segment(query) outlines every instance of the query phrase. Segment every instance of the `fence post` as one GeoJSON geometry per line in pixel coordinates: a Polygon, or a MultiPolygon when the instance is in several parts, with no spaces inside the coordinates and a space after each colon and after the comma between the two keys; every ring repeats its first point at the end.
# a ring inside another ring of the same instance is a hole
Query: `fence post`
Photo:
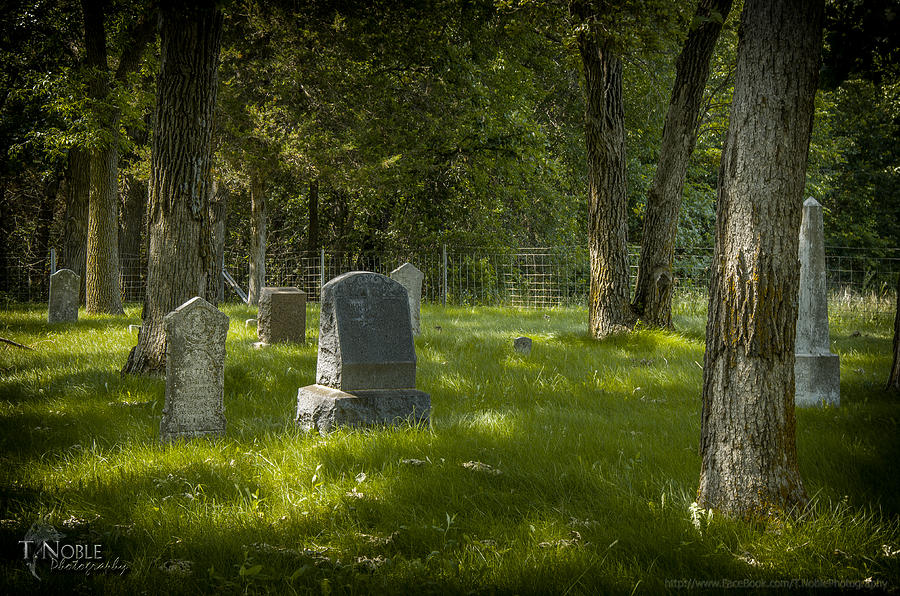
{"type": "Polygon", "coordinates": [[[447,281],[447,253],[446,244],[442,244],[442,306],[446,307],[447,297],[448,292],[447,281]]]}
{"type": "Polygon", "coordinates": [[[55,248],[51,248],[50,255],[50,274],[52,275],[56,273],[57,267],[57,253],[55,248]]]}
{"type": "Polygon", "coordinates": [[[323,246],[320,250],[320,295],[321,293],[321,289],[325,284],[325,251],[323,246]]]}
{"type": "Polygon", "coordinates": [[[218,284],[218,302],[224,303],[225,299],[225,278],[224,274],[225,270],[225,254],[223,249],[221,255],[220,264],[222,273],[219,277],[218,284]]]}

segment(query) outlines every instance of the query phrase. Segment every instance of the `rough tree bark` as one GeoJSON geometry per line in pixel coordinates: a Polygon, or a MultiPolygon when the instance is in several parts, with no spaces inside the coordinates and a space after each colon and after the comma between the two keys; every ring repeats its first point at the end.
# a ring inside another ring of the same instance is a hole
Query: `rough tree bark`
{"type": "Polygon", "coordinates": [[[897,287],[897,299],[894,328],[893,345],[893,361],[887,385],[887,390],[900,390],[900,274],[898,274],[897,287]]]}
{"type": "Polygon", "coordinates": [[[35,241],[36,253],[40,262],[39,270],[43,273],[38,283],[38,287],[49,288],[50,266],[49,262],[50,250],[50,229],[52,225],[56,208],[57,198],[61,180],[61,173],[55,169],[44,178],[44,186],[35,234],[35,241]]]}
{"type": "Polygon", "coordinates": [[[68,268],[80,276],[80,301],[84,303],[85,291],[85,273],[90,182],[90,155],[84,148],[74,146],[69,149],[66,176],[66,203],[63,247],[60,262],[60,268],[68,268]]]}
{"type": "Polygon", "coordinates": [[[588,164],[590,283],[589,308],[589,329],[592,336],[598,338],[630,329],[634,322],[629,301],[630,287],[626,231],[626,171],[624,113],[622,89],[622,62],[605,43],[601,34],[591,25],[587,29],[579,35],[578,42],[583,65],[586,89],[585,129],[588,164]]]}
{"type": "Polygon", "coordinates": [[[151,374],[164,372],[166,341],[163,319],[166,314],[194,296],[210,296],[210,273],[212,227],[209,215],[212,155],[211,144],[217,88],[217,71],[223,21],[222,12],[213,0],[191,3],[180,3],[164,0],[160,8],[160,69],[158,77],[152,148],[149,207],[149,254],[147,286],[138,341],[123,369],[123,373],[151,374]]]}
{"type": "Polygon", "coordinates": [[[124,281],[125,298],[128,302],[140,299],[141,275],[144,270],[141,252],[147,201],[147,183],[131,175],[127,175],[123,177],[124,182],[121,195],[119,226],[119,253],[121,273],[124,281]]]}
{"type": "Polygon", "coordinates": [[[676,77],[664,126],[658,163],[653,182],[647,197],[635,294],[632,305],[635,315],[649,325],[659,327],[671,327],[671,302],[674,277],[672,270],[678,219],[687,167],[696,142],[699,123],[699,113],[709,70],[709,63],[723,24],[731,8],[732,0],[700,0],[689,33],[676,63],[676,77]]]}
{"type": "Polygon", "coordinates": [[[308,207],[308,244],[307,249],[311,254],[319,249],[319,225],[318,218],[319,196],[319,182],[318,178],[314,178],[309,184],[308,207]]]}
{"type": "Polygon", "coordinates": [[[225,284],[223,275],[224,257],[225,228],[227,209],[227,196],[225,190],[213,180],[210,190],[209,213],[212,231],[210,239],[213,258],[210,262],[210,282],[207,286],[207,295],[203,297],[210,303],[215,304],[224,301],[225,284]]]}
{"type": "Polygon", "coordinates": [[[806,496],[797,465],[794,406],[794,354],[799,280],[798,237],[817,78],[823,16],[823,0],[748,0],[743,10],[731,117],[720,165],[715,248],[706,337],[702,398],[703,402],[701,441],[702,464],[698,500],[701,506],[738,517],[757,517],[805,503],[806,496]]]}
{"type": "Polygon", "coordinates": [[[10,291],[9,275],[11,267],[7,239],[11,231],[11,223],[12,218],[7,205],[6,196],[6,180],[0,180],[0,293],[10,291]]]}
{"type": "Polygon", "coordinates": [[[267,229],[267,208],[265,192],[265,185],[262,174],[258,170],[254,170],[251,175],[250,184],[251,206],[251,223],[248,296],[249,304],[257,305],[262,288],[265,286],[265,264],[267,239],[266,235],[267,229]]]}
{"type": "MultiPolygon", "coordinates": [[[[119,283],[118,230],[117,218],[118,212],[117,178],[118,164],[118,152],[116,140],[118,125],[118,113],[107,106],[99,108],[99,119],[107,138],[101,145],[91,150],[90,187],[86,256],[85,304],[88,313],[123,314],[119,283]]],[[[88,87],[91,98],[102,106],[109,94],[108,68],[104,16],[102,3],[82,0],[85,33],[86,63],[92,69],[88,87]]]]}

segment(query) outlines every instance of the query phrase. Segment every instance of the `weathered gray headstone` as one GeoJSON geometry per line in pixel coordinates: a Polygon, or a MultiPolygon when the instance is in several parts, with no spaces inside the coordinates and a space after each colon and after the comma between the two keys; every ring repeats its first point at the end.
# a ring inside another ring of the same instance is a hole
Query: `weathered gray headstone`
{"type": "Polygon", "coordinates": [[[306,430],[316,429],[323,434],[338,426],[351,426],[408,422],[415,424],[427,422],[430,410],[430,395],[415,389],[415,373],[416,359],[406,290],[400,284],[385,276],[368,272],[351,272],[333,279],[322,288],[317,373],[317,384],[299,389],[296,422],[306,430]]]}
{"type": "Polygon", "coordinates": [[[48,309],[48,323],[65,322],[76,322],[78,317],[80,277],[71,269],[62,269],[50,276],[49,300],[48,309]]]}
{"type": "Polygon", "coordinates": [[[166,315],[164,321],[166,336],[166,382],[165,405],[160,426],[160,439],[164,442],[175,439],[224,434],[226,424],[223,399],[224,387],[225,345],[229,321],[228,317],[202,298],[196,296],[166,315]]]}
{"type": "Polygon", "coordinates": [[[260,294],[258,305],[257,332],[260,342],[264,344],[285,343],[304,343],[306,326],[306,293],[295,287],[264,287],[260,294]]]}
{"type": "Polygon", "coordinates": [[[245,320],[245,327],[249,328],[252,327],[257,327],[258,325],[258,320],[255,318],[250,318],[245,320]]]}
{"type": "Polygon", "coordinates": [[[798,313],[795,350],[795,405],[800,406],[819,406],[823,404],[840,405],[840,368],[839,357],[830,351],[822,206],[814,198],[808,198],[804,203],[799,242],[800,271],[798,313]]]}
{"type": "Polygon", "coordinates": [[[514,347],[516,351],[522,354],[526,355],[530,354],[532,347],[532,340],[527,337],[521,336],[514,339],[514,347]]]}
{"type": "Polygon", "coordinates": [[[424,277],[424,273],[410,263],[405,263],[390,273],[390,277],[401,284],[407,290],[412,330],[414,335],[420,335],[420,310],[422,286],[424,277]]]}

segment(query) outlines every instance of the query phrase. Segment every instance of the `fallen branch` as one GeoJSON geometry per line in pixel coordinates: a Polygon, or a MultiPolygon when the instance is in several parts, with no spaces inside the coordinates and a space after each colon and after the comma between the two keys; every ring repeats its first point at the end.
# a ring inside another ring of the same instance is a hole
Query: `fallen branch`
{"type": "Polygon", "coordinates": [[[33,348],[23,345],[11,340],[1,337],[0,338],[0,342],[2,342],[24,349],[33,351],[33,348]]]}

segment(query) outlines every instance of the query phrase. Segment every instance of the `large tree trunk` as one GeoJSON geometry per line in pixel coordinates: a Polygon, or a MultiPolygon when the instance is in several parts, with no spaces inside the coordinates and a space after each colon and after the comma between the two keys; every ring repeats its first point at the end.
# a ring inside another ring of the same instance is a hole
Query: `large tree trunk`
{"type": "Polygon", "coordinates": [[[674,278],[672,268],[678,219],[687,167],[697,139],[700,106],[709,72],[709,63],[723,24],[731,8],[732,0],[699,0],[691,31],[676,62],[676,77],[664,126],[659,158],[652,186],[648,194],[641,243],[641,251],[634,299],[632,304],[635,314],[650,326],[670,327],[672,290],[674,278]]]}
{"type": "Polygon", "coordinates": [[[161,52],[157,91],[151,169],[149,211],[149,258],[142,326],[138,341],[123,369],[124,373],[162,373],[165,369],[166,338],[163,323],[165,315],[194,296],[209,296],[210,272],[212,226],[209,215],[212,155],[211,144],[217,86],[217,70],[222,31],[222,12],[212,0],[196,3],[177,3],[167,0],[162,5],[159,23],[161,52]]]}
{"type": "Polygon", "coordinates": [[[89,153],[81,147],[75,146],[69,149],[66,176],[66,185],[67,189],[63,247],[60,262],[60,268],[68,268],[80,276],[80,298],[83,304],[85,293],[85,273],[90,182],[90,160],[89,153]]]}
{"type": "Polygon", "coordinates": [[[123,313],[119,287],[118,236],[118,196],[117,191],[118,151],[116,145],[118,125],[118,113],[104,104],[109,94],[109,78],[103,8],[101,3],[82,0],[85,33],[86,63],[92,69],[88,87],[91,99],[99,104],[98,117],[102,128],[107,137],[102,145],[91,150],[90,190],[86,260],[85,304],[87,312],[119,314],[123,313]]]}
{"type": "Polygon", "coordinates": [[[314,178],[309,184],[308,207],[308,215],[309,219],[308,226],[308,244],[307,249],[311,254],[319,249],[319,225],[318,218],[319,196],[319,182],[318,178],[314,178]]]}
{"type": "Polygon", "coordinates": [[[898,274],[897,287],[897,300],[895,316],[893,344],[893,361],[887,385],[887,390],[900,390],[900,274],[898,274]]]}
{"type": "Polygon", "coordinates": [[[798,238],[821,43],[823,7],[821,0],[748,0],[743,11],[730,123],[720,165],[715,248],[708,317],[704,366],[699,504],[733,516],[753,517],[805,503],[806,496],[797,465],[794,406],[794,353],[799,281],[798,238]]]}
{"type": "Polygon", "coordinates": [[[589,327],[591,335],[598,338],[630,329],[633,319],[629,301],[630,286],[626,231],[626,172],[624,116],[621,60],[605,46],[599,33],[591,27],[579,35],[579,48],[583,64],[586,89],[585,127],[588,162],[590,283],[589,308],[589,327]]]}
{"type": "Polygon", "coordinates": [[[144,270],[141,249],[143,245],[142,239],[147,201],[147,183],[133,176],[129,175],[124,177],[124,181],[121,197],[119,226],[119,254],[125,299],[129,301],[139,300],[142,296],[143,285],[141,277],[144,270]]]}
{"type": "Polygon", "coordinates": [[[249,304],[257,305],[262,288],[265,286],[265,264],[267,239],[266,235],[267,223],[267,209],[265,191],[265,185],[260,172],[254,170],[251,176],[250,184],[251,206],[251,223],[248,296],[249,304]]]}

